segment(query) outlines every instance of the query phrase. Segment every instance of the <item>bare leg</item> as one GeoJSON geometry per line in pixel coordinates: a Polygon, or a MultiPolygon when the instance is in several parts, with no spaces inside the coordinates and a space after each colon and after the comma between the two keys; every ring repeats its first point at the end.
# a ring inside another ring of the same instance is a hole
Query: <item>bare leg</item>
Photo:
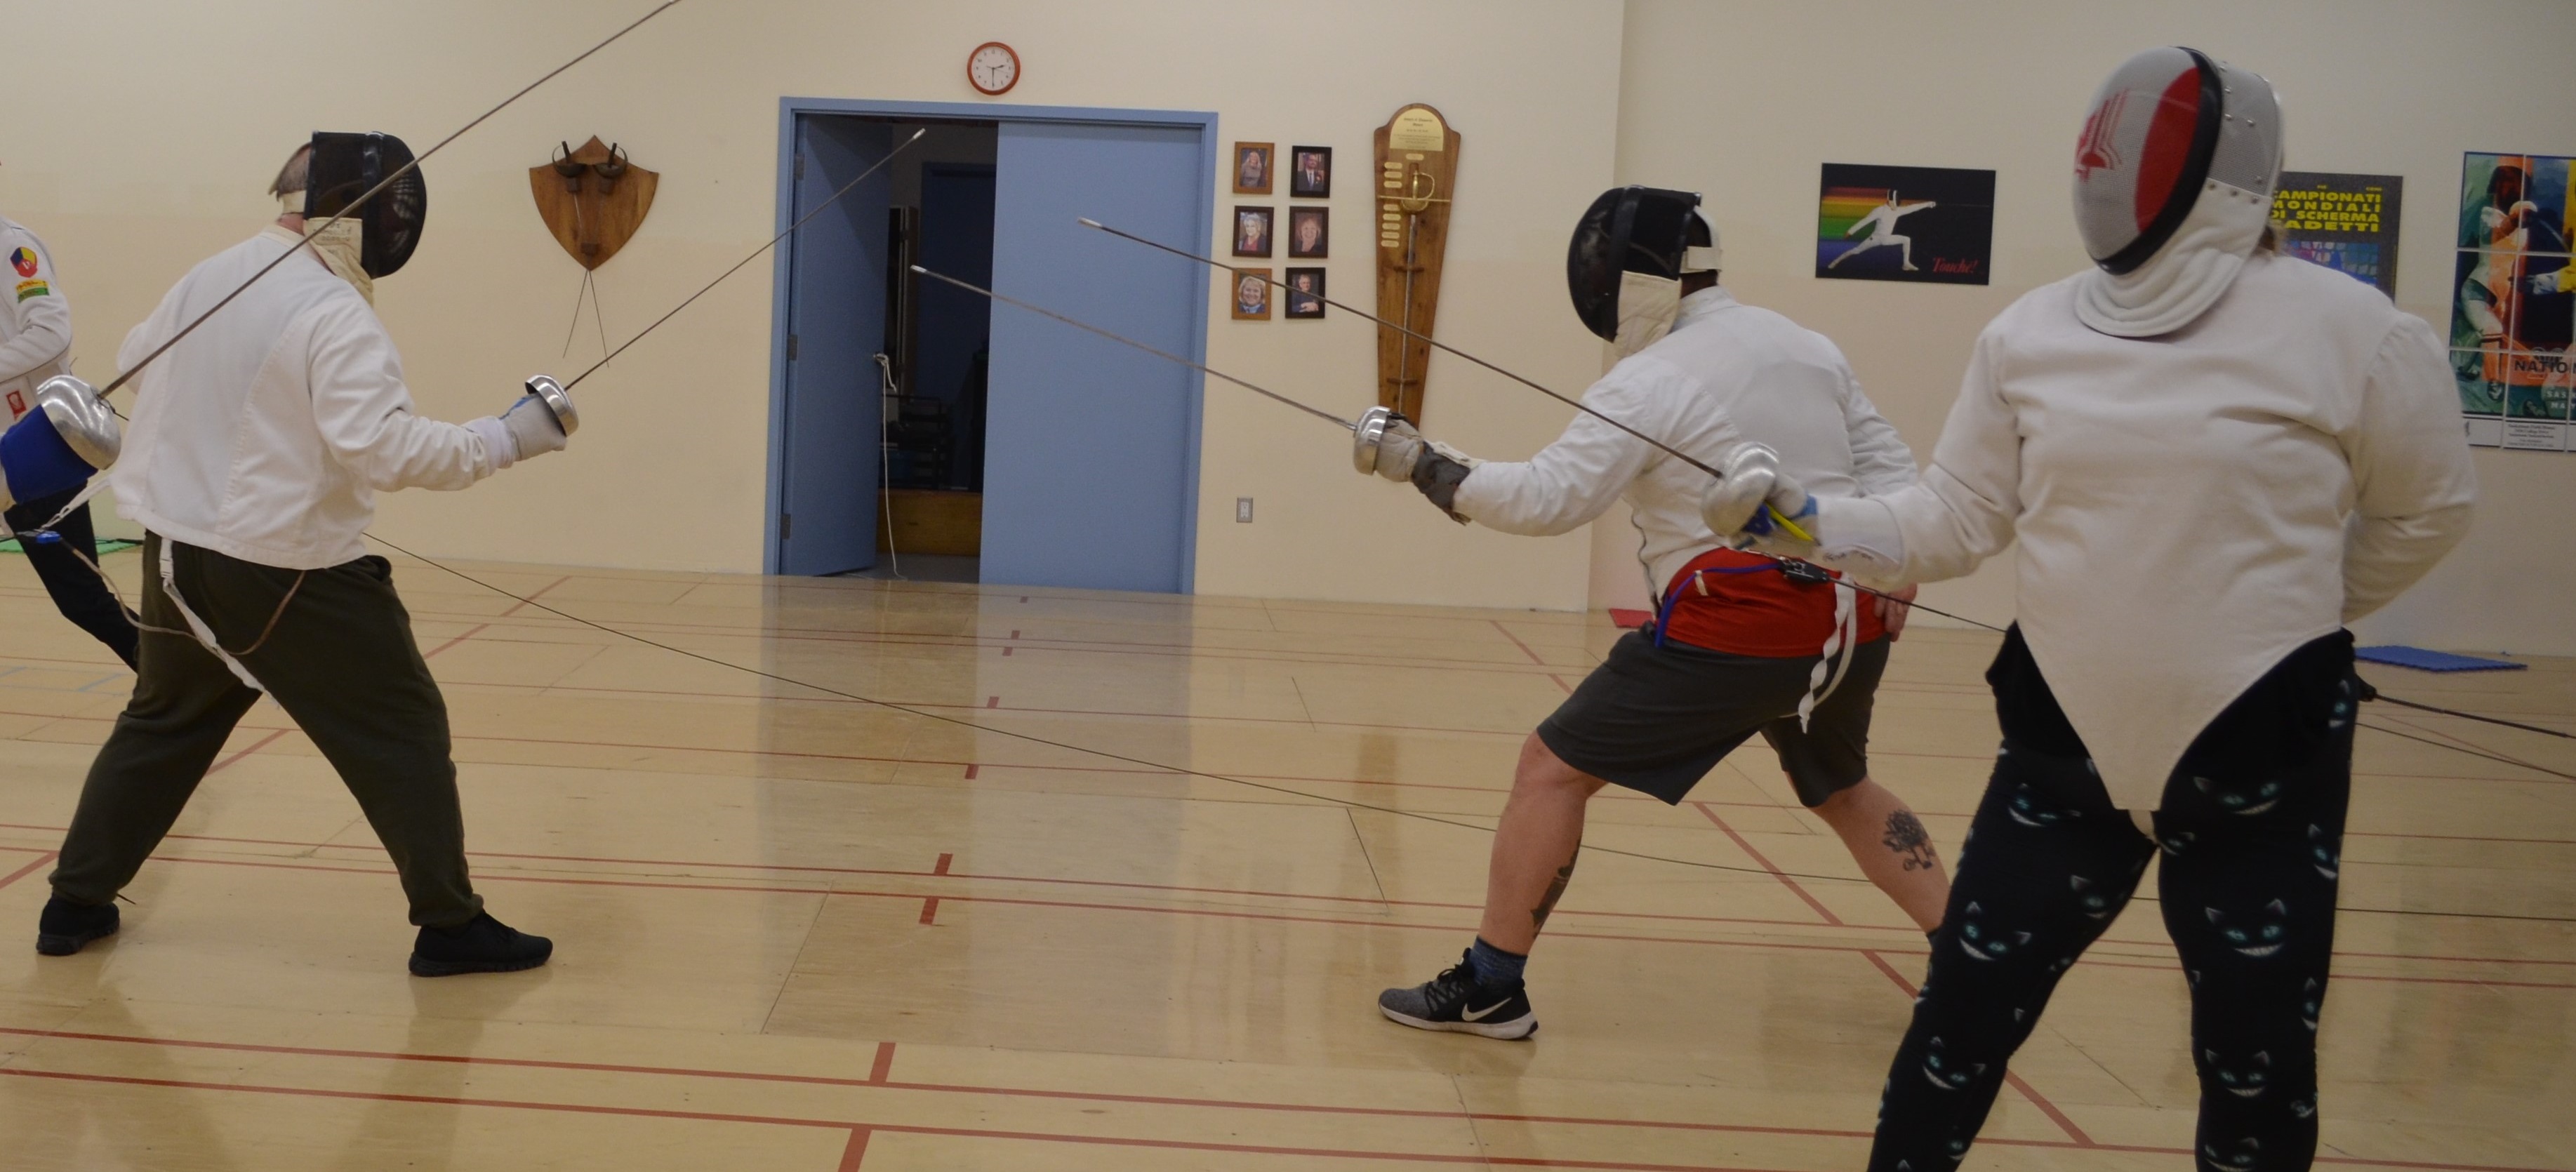
{"type": "Polygon", "coordinates": [[[1879,784],[1867,779],[1834,794],[1813,810],[1839,834],[1865,874],[1927,933],[1940,926],[1949,892],[1949,882],[1923,825],[1901,799],[1879,784]]]}
{"type": "Polygon", "coordinates": [[[1489,864],[1488,895],[1479,934],[1488,944],[1511,953],[1527,955],[1545,921],[1570,879],[1583,834],[1586,803],[1606,782],[1579,772],[1558,758],[1534,733],[1524,743],[1511,793],[1497,829],[1489,864]]]}

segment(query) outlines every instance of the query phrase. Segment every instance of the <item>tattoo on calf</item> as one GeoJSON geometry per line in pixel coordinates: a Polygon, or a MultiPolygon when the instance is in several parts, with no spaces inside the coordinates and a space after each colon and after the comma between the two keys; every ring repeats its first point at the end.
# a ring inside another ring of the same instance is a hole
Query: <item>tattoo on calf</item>
{"type": "Polygon", "coordinates": [[[1892,852],[1905,856],[1901,870],[1932,869],[1938,866],[1937,854],[1922,823],[1910,810],[1900,809],[1888,816],[1883,843],[1892,852]]]}
{"type": "MultiPolygon", "coordinates": [[[[1533,929],[1543,928],[1544,924],[1567,887],[1575,867],[1575,860],[1571,859],[1559,868],[1539,903],[1532,911],[1533,929]]],[[[1580,848],[1578,844],[1577,850],[1578,858],[1580,848]]]]}

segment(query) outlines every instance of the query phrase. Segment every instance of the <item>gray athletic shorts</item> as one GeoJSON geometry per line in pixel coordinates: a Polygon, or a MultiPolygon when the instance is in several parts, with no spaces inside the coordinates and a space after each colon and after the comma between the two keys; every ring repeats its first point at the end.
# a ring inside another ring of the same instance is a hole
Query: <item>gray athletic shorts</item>
{"type": "Polygon", "coordinates": [[[1889,653],[1884,638],[1852,649],[1849,669],[1833,693],[1817,706],[1804,730],[1795,715],[1819,657],[1770,658],[1735,655],[1674,643],[1658,648],[1648,634],[1631,631],[1536,732],[1561,760],[1586,774],[1677,804],[1720,760],[1758,732],[1771,744],[1803,804],[1812,807],[1867,777],[1866,744],[1875,693],[1889,653]]]}

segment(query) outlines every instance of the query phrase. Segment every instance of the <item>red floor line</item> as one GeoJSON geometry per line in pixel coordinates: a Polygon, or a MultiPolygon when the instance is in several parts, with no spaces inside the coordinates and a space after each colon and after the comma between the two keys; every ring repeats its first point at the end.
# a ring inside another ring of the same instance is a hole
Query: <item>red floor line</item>
{"type": "Polygon", "coordinates": [[[519,610],[572,579],[573,575],[567,574],[539,589],[526,595],[502,612],[499,617],[505,618],[515,615],[519,610]]]}
{"type": "MultiPolygon", "coordinates": [[[[946,901],[1020,907],[1119,912],[1299,924],[1458,932],[1463,925],[1341,918],[1243,910],[1151,906],[994,896],[954,895],[937,897],[946,901]]],[[[584,887],[845,897],[912,901],[927,898],[916,892],[878,891],[834,887],[670,882],[649,880],[487,873],[485,881],[584,887]]],[[[1706,939],[1599,932],[1558,931],[1551,938],[1714,947],[1850,953],[1869,951],[1867,946],[1763,940],[1706,939]]],[[[300,863],[155,855],[152,862],[393,877],[391,869],[324,866],[300,863]]],[[[2339,973],[2338,980],[2561,990],[2576,989],[2576,984],[2498,981],[2462,978],[2403,977],[2339,973]]],[[[2173,966],[2094,961],[2097,966],[2162,971],[2173,966]]]]}
{"type": "MultiPolygon", "coordinates": [[[[455,740],[500,743],[705,753],[719,755],[959,766],[962,762],[852,754],[527,737],[458,733],[455,740]]],[[[1525,736],[1521,731],[1376,724],[1280,718],[1230,717],[1047,708],[1009,708],[1000,711],[1040,715],[1066,715],[1318,725],[1446,735],[1525,736]]],[[[1504,792],[1487,786],[1459,786],[1380,780],[1238,773],[1246,779],[1464,791],[1500,795],[1504,792]]],[[[995,763],[997,767],[1040,771],[1189,776],[1180,769],[995,763]]],[[[2356,770],[2354,776],[2415,781],[2465,781],[2509,784],[2528,779],[2470,777],[2463,775],[2382,774],[2356,770]]],[[[86,723],[113,723],[113,716],[0,709],[0,715],[86,723]]],[[[1873,750],[1882,757],[1990,761],[1990,755],[1907,752],[1883,748],[1873,750]]],[[[967,705],[906,701],[896,702],[915,708],[979,710],[967,705]]],[[[1710,804],[1775,810],[1780,807],[1765,803],[1714,802],[1710,804]]],[[[1969,814],[1917,811],[1918,816],[1965,818],[1969,814]]],[[[1605,797],[1650,802],[1649,796],[1621,793],[1605,797]]],[[[558,690],[601,691],[634,691],[550,685],[558,690]]],[[[816,701],[865,705],[863,701],[816,701]]]]}
{"type": "Polygon", "coordinates": [[[963,780],[978,780],[981,765],[976,763],[967,763],[964,768],[963,780]]]}
{"type": "Polygon", "coordinates": [[[846,1130],[946,1137],[1236,1154],[1440,1164],[1600,1170],[1604,1172],[1777,1172],[1781,1170],[1721,1166],[1549,1160],[1544,1158],[1301,1147],[881,1123],[670,1110],[606,1105],[493,1099],[136,1077],[0,1067],[0,1075],[73,1082],[439,1106],[468,1107],[846,1130]]]}
{"type": "Polygon", "coordinates": [[[247,747],[214,763],[207,771],[208,774],[219,772],[247,757],[257,753],[262,749],[287,735],[290,729],[279,729],[269,733],[264,737],[247,747]]]}
{"type": "Polygon", "coordinates": [[[1821,916],[1827,925],[1838,927],[1846,926],[1829,908],[1808,892],[1790,876],[1770,861],[1729,825],[1705,802],[1691,802],[1694,806],[1756,863],[1778,880],[1821,916]]]}
{"type": "Polygon", "coordinates": [[[934,925],[940,902],[940,897],[925,897],[918,922],[923,925],[934,925]]]}
{"type": "Polygon", "coordinates": [[[39,857],[5,876],[0,876],[0,888],[5,888],[44,867],[55,860],[57,852],[48,850],[40,853],[39,857]]]}
{"type": "MultiPolygon", "coordinates": [[[[301,1047],[0,1027],[0,1033],[29,1037],[231,1052],[642,1075],[848,1087],[881,1086],[889,1090],[1244,1110],[1636,1128],[1851,1139],[1870,1139],[1869,1131],[1741,1124],[1307,1104],[956,1084],[896,1082],[889,1079],[896,1042],[878,1042],[870,1076],[864,1080],[818,1076],[544,1060],[301,1047]]],[[[2319,1163],[2416,1168],[2479,1168],[2353,1156],[2320,1155],[2319,1163]]],[[[1982,1145],[2045,1148],[2075,1148],[2073,1141],[1991,1137],[1979,1140],[1982,1145]]],[[[2188,1156],[2190,1149],[2132,1145],[2094,1144],[2099,1149],[2188,1156]]],[[[2477,1172],[2550,1172],[2537,1169],[2491,1167],[2477,1172]]],[[[1881,963],[1902,989],[1911,986],[1881,963]]]]}
{"type": "MultiPolygon", "coordinates": [[[[1398,1162],[1596,1170],[1600,1172],[1785,1172],[1781,1170],[1722,1166],[1550,1160],[1545,1158],[1307,1148],[878,1123],[665,1110],[644,1108],[204,1082],[47,1071],[0,1066],[0,1076],[196,1090],[445,1106],[456,1106],[896,1133],[941,1137],[995,1139],[1236,1154],[1280,1155],[1398,1162]]],[[[2320,1155],[2316,1162],[2439,1172],[2550,1172],[2554,1170],[2509,1166],[2451,1164],[2320,1155]]],[[[2187,1156],[2185,1149],[2090,1144],[2098,1150],[2187,1156]]],[[[2013,1146],[2073,1147],[2063,1143],[1988,1139],[1982,1143],[2013,1146]]]]}
{"type": "Polygon", "coordinates": [[[491,627],[492,623],[484,623],[473,627],[463,633],[452,638],[423,654],[424,659],[434,657],[442,652],[470,639],[491,627]]]}
{"type": "Polygon", "coordinates": [[[2004,1080],[2069,1136],[2078,1147],[2091,1148],[2099,1146],[2084,1130],[2019,1075],[2008,1070],[2004,1080]]]}
{"type": "MultiPolygon", "coordinates": [[[[1264,890],[963,872],[937,867],[928,872],[905,869],[738,863],[468,850],[468,858],[548,862],[899,877],[947,877],[959,880],[1135,890],[1193,895],[1216,895],[1445,910],[1479,910],[1481,903],[1388,899],[1371,896],[1345,896],[1264,890]]],[[[1816,927],[1810,920],[1641,912],[1558,907],[1553,916],[1718,924],[1794,927],[1816,927]]],[[[382,847],[257,838],[174,833],[164,837],[187,841],[355,851],[381,856],[382,847]]],[[[1846,928],[1919,934],[1919,930],[1903,925],[1845,924],[1846,928]]],[[[66,828],[2,822],[0,828],[64,833],[66,828]]],[[[2485,958],[2416,957],[2399,954],[2351,954],[2393,959],[2480,960],[2485,958]]],[[[40,848],[0,846],[0,850],[34,851],[40,848]]],[[[2529,963],[2576,965],[2576,960],[2529,963]]],[[[955,856],[942,854],[943,866],[955,856]]],[[[2498,960],[2488,963],[2524,963],[2498,960]]]]}
{"type": "MultiPolygon", "coordinates": [[[[931,871],[811,865],[729,863],[698,860],[566,855],[525,852],[468,851],[471,858],[548,862],[899,877],[947,877],[961,880],[1118,889],[1447,910],[1478,910],[1483,905],[1463,902],[1388,899],[1241,888],[1228,888],[953,871],[953,853],[943,853],[931,871]]],[[[1813,927],[1811,921],[1753,917],[1641,912],[1560,907],[1553,915],[1706,924],[1813,927]]],[[[2336,950],[2339,958],[2576,968],[2572,959],[2484,957],[2336,950]]],[[[345,850],[381,854],[380,847],[273,839],[174,833],[165,837],[188,841],[292,847],[310,850],[345,850]]],[[[2103,967],[2171,968],[2170,958],[2162,954],[2126,958],[2159,963],[2124,965],[2120,954],[2095,951],[2088,958],[2103,967]]],[[[2404,982],[2426,981],[2514,985],[2473,979],[2343,974],[2353,979],[2404,982]]],[[[1918,935],[1918,930],[1908,925],[1844,924],[1840,927],[1918,935]]],[[[0,828],[63,834],[64,827],[0,822],[0,828]]],[[[2156,946],[2161,940],[2105,939],[2102,945],[2156,946]]],[[[37,854],[42,848],[0,845],[0,850],[37,854]]],[[[2561,985],[2542,983],[2530,987],[2557,988],[2561,985]]]]}
{"type": "Polygon", "coordinates": [[[1487,620],[1493,627],[1523,652],[1532,663],[1544,667],[1546,663],[1529,645],[1511,632],[1498,620],[1487,620]]]}
{"type": "Polygon", "coordinates": [[[838,1172],[858,1172],[863,1162],[871,1133],[871,1129],[866,1127],[852,1127],[838,1167],[838,1172]]]}

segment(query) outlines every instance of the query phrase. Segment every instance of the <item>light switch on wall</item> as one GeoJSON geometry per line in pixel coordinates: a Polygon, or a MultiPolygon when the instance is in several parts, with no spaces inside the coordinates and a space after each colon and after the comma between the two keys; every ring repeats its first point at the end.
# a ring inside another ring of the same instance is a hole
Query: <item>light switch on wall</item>
{"type": "Polygon", "coordinates": [[[1241,523],[1251,523],[1254,518],[1254,497],[1238,497],[1236,504],[1236,522],[1241,523]]]}

